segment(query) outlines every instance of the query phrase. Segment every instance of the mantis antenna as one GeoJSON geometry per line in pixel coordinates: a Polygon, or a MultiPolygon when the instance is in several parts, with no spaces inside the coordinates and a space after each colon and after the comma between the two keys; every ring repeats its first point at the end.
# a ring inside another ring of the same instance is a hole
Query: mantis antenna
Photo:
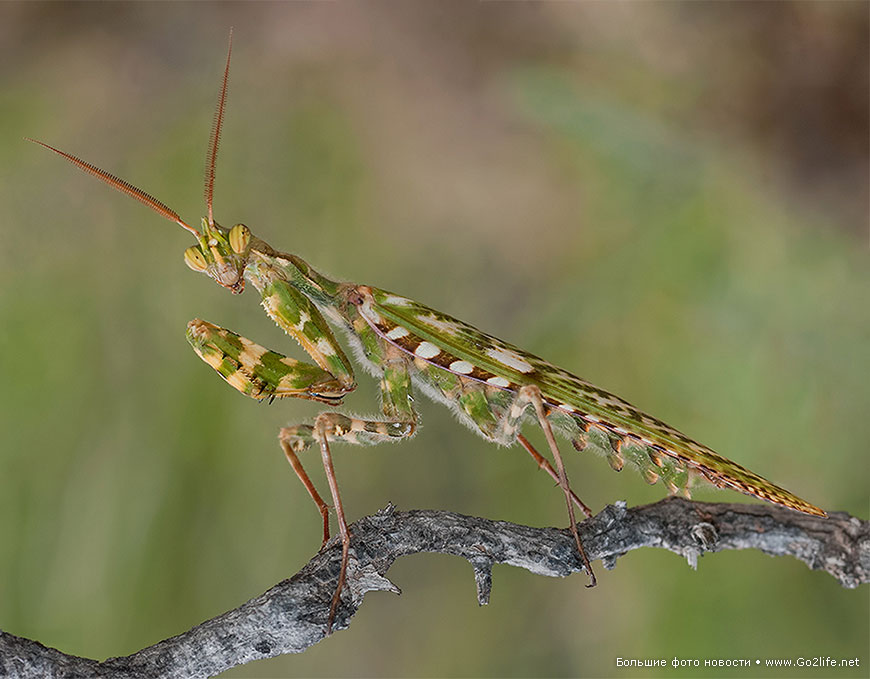
{"type": "Polygon", "coordinates": [[[73,155],[60,150],[44,142],[30,138],[25,139],[37,144],[63,157],[83,171],[100,179],[112,187],[134,198],[149,207],[162,216],[178,224],[199,239],[200,235],[196,229],[184,222],[176,212],[154,197],[129,183],[73,155]]]}
{"type": "MultiPolygon", "coordinates": [[[[200,232],[182,220],[176,212],[154,197],[129,183],[75,156],[36,139],[25,138],[63,157],[83,171],[100,179],[110,186],[141,202],[162,216],[176,223],[200,240],[200,232]]],[[[213,198],[216,162],[226,100],[228,77],[232,47],[232,29],[230,29],[227,57],[218,103],[215,112],[209,141],[206,168],[204,195],[207,207],[209,227],[214,227],[213,208],[213,198]]]]}
{"type": "Polygon", "coordinates": [[[215,175],[215,168],[226,101],[229,69],[232,49],[232,37],[233,31],[230,27],[228,43],[228,49],[225,68],[219,97],[213,120],[209,141],[206,165],[204,196],[206,204],[209,227],[214,227],[213,208],[213,199],[215,175]]]}

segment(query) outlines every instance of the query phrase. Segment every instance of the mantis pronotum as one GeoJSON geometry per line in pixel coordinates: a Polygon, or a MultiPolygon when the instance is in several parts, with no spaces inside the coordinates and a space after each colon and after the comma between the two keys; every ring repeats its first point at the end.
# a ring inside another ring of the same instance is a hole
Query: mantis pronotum
{"type": "Polygon", "coordinates": [[[294,255],[280,252],[253,235],[242,223],[228,229],[215,222],[213,214],[214,173],[226,99],[231,50],[231,39],[208,149],[205,189],[206,215],[199,230],[183,221],[176,212],[140,189],[76,157],[41,142],[37,142],[192,233],[197,244],[184,251],[185,264],[238,295],[249,281],[259,293],[264,311],[311,356],[313,363],[295,360],[261,346],[233,332],[198,319],[189,322],[186,336],[196,353],[238,391],[257,400],[291,397],[314,400],[335,408],[357,386],[352,362],[335,337],[333,326],[343,330],[359,364],[379,381],[382,414],[365,420],[326,410],[311,423],[281,428],[278,438],[286,458],[316,504],[322,519],[324,545],[330,536],[329,508],[304,470],[297,454],[310,447],[319,447],[342,541],[342,563],[326,626],[330,629],[344,588],[351,540],[332,463],[330,444],[333,440],[366,445],[412,437],[418,422],[411,389],[415,388],[452,409],[468,427],[501,446],[518,442],[563,490],[575,545],[593,586],[596,580],[577,532],[574,504],[588,517],[592,513],[571,490],[554,433],[565,436],[577,450],[591,449],[604,455],[613,469],[620,471],[629,460],[650,484],[662,481],[670,492],[688,494],[691,480],[703,480],[810,514],[825,515],[824,511],[720,455],[618,397],[538,357],[420,303],[371,286],[331,280],[294,255]],[[519,430],[527,420],[542,428],[554,464],[538,452],[519,430]]]}

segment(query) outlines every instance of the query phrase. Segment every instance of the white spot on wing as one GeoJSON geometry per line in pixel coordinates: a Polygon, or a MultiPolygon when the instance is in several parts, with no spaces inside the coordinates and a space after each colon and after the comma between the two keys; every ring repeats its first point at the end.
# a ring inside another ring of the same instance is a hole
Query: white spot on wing
{"type": "Polygon", "coordinates": [[[387,305],[400,306],[407,306],[411,304],[411,300],[401,296],[391,294],[384,297],[383,303],[387,305]]]}
{"type": "Polygon", "coordinates": [[[458,360],[451,363],[449,367],[450,371],[461,374],[468,374],[472,372],[474,367],[472,364],[467,361],[462,360],[458,360]]]}
{"type": "Polygon", "coordinates": [[[429,326],[448,333],[454,334],[463,328],[461,324],[454,321],[441,319],[431,314],[424,316],[419,316],[417,320],[429,326]]]}
{"type": "Polygon", "coordinates": [[[498,376],[494,376],[486,380],[487,383],[494,386],[504,388],[508,388],[510,385],[510,381],[502,377],[498,376]]]}
{"type": "Polygon", "coordinates": [[[402,337],[404,337],[410,334],[409,330],[402,326],[396,326],[386,334],[387,339],[396,340],[402,337]]]}
{"type": "Polygon", "coordinates": [[[503,365],[516,370],[522,373],[529,373],[533,371],[533,366],[520,355],[514,351],[500,347],[491,347],[486,350],[486,354],[503,365]]]}
{"type": "Polygon", "coordinates": [[[418,356],[425,359],[429,359],[433,358],[441,353],[441,350],[433,344],[427,341],[422,341],[417,347],[414,353],[418,356]]]}

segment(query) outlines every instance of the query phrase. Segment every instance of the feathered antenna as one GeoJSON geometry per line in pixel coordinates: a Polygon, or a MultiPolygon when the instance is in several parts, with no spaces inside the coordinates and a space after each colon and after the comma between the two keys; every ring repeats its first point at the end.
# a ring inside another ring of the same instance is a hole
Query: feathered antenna
{"type": "Polygon", "coordinates": [[[139,201],[152,209],[159,214],[168,219],[175,222],[190,232],[199,240],[200,235],[198,231],[183,221],[178,214],[156,198],[127,182],[73,155],[69,154],[41,141],[30,138],[25,139],[35,143],[63,157],[83,171],[100,179],[110,186],[139,201]]]}
{"type": "Polygon", "coordinates": [[[227,57],[219,99],[214,115],[209,142],[207,156],[204,195],[207,207],[208,223],[210,227],[214,227],[213,208],[213,199],[215,175],[215,168],[220,138],[227,93],[228,76],[231,56],[233,31],[230,27],[227,57]]]}

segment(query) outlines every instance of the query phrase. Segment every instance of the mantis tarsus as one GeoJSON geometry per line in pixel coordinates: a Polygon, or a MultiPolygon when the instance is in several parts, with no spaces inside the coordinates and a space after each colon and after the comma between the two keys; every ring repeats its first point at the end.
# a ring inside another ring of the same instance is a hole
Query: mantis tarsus
{"type": "Polygon", "coordinates": [[[613,469],[620,471],[627,460],[637,466],[648,483],[663,482],[671,493],[689,494],[690,480],[699,479],[811,514],[825,515],[824,511],[707,448],[621,399],[542,359],[417,302],[371,286],[330,280],[295,255],[280,252],[254,236],[245,224],[223,228],[213,218],[214,173],[226,99],[232,35],[208,148],[205,194],[207,213],[199,230],[184,222],[176,212],[140,189],[72,155],[37,141],[82,169],[141,202],[190,232],[198,243],[184,251],[185,264],[239,295],[248,281],[257,289],[266,313],[305,350],[314,363],[298,361],[265,348],[233,332],[197,319],[189,323],[186,337],[198,355],[238,391],[257,400],[291,397],[314,400],[335,408],[357,386],[352,363],[334,335],[333,326],[343,329],[357,361],[380,382],[382,415],[367,420],[325,410],[312,423],[281,428],[278,440],[286,457],[322,516],[324,546],[330,535],[329,508],[303,468],[297,454],[315,444],[320,450],[342,542],[342,563],[326,626],[331,629],[345,583],[351,540],[332,463],[330,441],[369,444],[412,437],[418,423],[411,390],[415,387],[454,410],[462,421],[485,438],[503,446],[518,442],[563,490],[576,547],[593,586],[596,580],[577,533],[574,504],[588,517],[592,513],[571,490],[553,431],[561,433],[579,450],[588,448],[604,454],[613,469]],[[535,421],[544,432],[554,465],[541,455],[519,431],[526,420],[535,421]]]}

